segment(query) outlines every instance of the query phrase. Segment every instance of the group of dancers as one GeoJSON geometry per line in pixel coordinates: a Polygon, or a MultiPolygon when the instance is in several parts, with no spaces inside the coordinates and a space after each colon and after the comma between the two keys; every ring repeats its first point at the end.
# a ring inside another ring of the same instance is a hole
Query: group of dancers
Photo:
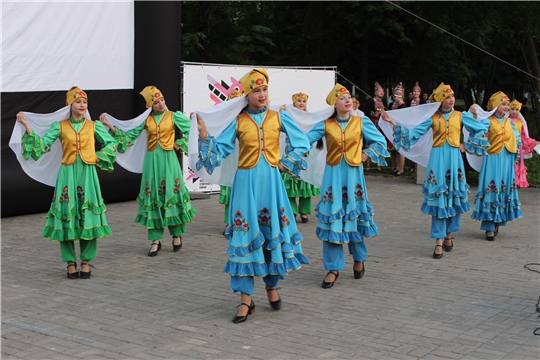
{"type": "Polygon", "coordinates": [[[271,109],[268,102],[269,76],[264,68],[255,68],[239,79],[242,89],[231,94],[228,101],[217,106],[213,114],[203,110],[193,113],[191,119],[179,111],[168,111],[162,92],[150,85],[141,92],[148,110],[131,121],[120,121],[105,113],[100,116],[100,121],[91,121],[88,112],[88,95],[75,86],[66,93],[66,108],[53,114],[47,127],[37,114],[19,112],[16,119],[25,129],[12,138],[22,155],[21,165],[31,157],[36,161],[49,152],[57,155],[60,166],[55,179],[54,195],[42,235],[60,243],[62,261],[67,263],[67,278],[90,278],[90,262],[96,257],[97,239],[112,234],[106,216],[95,166],[112,172],[114,162],[142,174],[135,221],[146,227],[151,246],[147,256],[156,256],[160,250],[166,226],[171,234],[173,252],[182,248],[182,235],[196,212],[190,201],[175,150],[180,149],[194,158],[193,167],[214,177],[223,188],[220,198],[228,207],[225,213],[228,260],[223,271],[230,275],[230,288],[242,296],[233,323],[243,322],[256,310],[252,297],[255,277],[263,277],[270,307],[278,311],[283,304],[277,286],[286,274],[310,262],[302,250],[303,235],[296,226],[296,214],[307,223],[313,194],[321,196],[315,208],[317,224],[316,235],[321,241],[324,267],[327,273],[320,287],[327,289],[334,285],[346,264],[344,250],[345,244],[353,258],[353,278],[360,279],[365,275],[366,239],[379,234],[364,178],[363,163],[369,160],[380,166],[386,166],[387,140],[381,130],[390,126],[392,142],[397,150],[414,151],[418,142],[432,130],[431,141],[422,151],[429,153],[421,210],[432,218],[430,237],[437,241],[432,258],[439,259],[453,248],[453,234],[460,229],[460,216],[472,208],[467,199],[469,191],[461,150],[483,158],[472,218],[479,220],[488,240],[494,240],[501,226],[523,216],[517,190],[516,165],[539,143],[525,135],[526,125],[519,116],[519,104],[498,91],[490,99],[487,113],[474,104],[467,113],[454,110],[455,98],[451,86],[441,83],[430,97],[431,103],[417,106],[417,124],[402,123],[404,109],[385,111],[382,102],[375,101],[378,123],[353,108],[353,100],[347,88],[337,83],[325,99],[329,107],[317,112],[307,113],[308,94],[293,94],[293,106],[271,109]],[[77,269],[74,240],[80,240],[81,269],[77,269]],[[462,125],[469,132],[468,140],[461,144],[462,125]],[[103,145],[100,151],[95,151],[95,138],[103,145]],[[234,159],[234,173],[230,175],[230,159],[234,159]],[[181,139],[175,139],[175,126],[180,130],[181,139]],[[296,204],[296,197],[310,199],[296,204]],[[55,152],[54,143],[59,137],[59,147],[55,152]]]}

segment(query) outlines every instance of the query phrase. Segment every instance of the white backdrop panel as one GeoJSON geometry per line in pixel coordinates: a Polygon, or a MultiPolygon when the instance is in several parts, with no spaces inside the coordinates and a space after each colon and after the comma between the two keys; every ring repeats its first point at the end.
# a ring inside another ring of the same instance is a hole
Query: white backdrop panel
{"type": "Polygon", "coordinates": [[[134,0],[116,0],[111,2],[2,2],[2,62],[0,91],[5,92],[36,91],[64,91],[75,84],[85,90],[102,89],[132,89],[134,69],[134,0]]]}
{"type": "MultiPolygon", "coordinates": [[[[267,70],[269,77],[269,93],[270,105],[273,106],[292,103],[292,94],[302,92],[309,94],[308,111],[317,111],[327,106],[326,97],[335,84],[335,68],[329,67],[324,69],[318,68],[291,68],[256,66],[200,64],[183,64],[183,102],[184,106],[183,110],[185,114],[211,107],[225,100],[229,92],[239,85],[238,80],[246,73],[254,67],[263,67],[267,70]]],[[[219,190],[219,185],[211,184],[197,177],[189,167],[188,156],[183,156],[184,170],[184,179],[188,188],[193,191],[214,192],[219,190]]]]}

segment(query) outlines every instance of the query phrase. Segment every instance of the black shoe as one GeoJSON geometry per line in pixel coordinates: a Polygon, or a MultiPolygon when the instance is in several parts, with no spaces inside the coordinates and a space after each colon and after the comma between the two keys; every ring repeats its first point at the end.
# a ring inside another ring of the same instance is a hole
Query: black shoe
{"type": "Polygon", "coordinates": [[[486,236],[486,240],[490,241],[494,241],[495,240],[495,236],[488,236],[488,231],[485,232],[486,236]]]}
{"type": "Polygon", "coordinates": [[[301,219],[302,223],[308,223],[309,220],[307,215],[303,214],[301,215],[301,219]],[[304,218],[302,215],[303,215],[307,216],[304,218]]]}
{"type": "Polygon", "coordinates": [[[327,282],[323,280],[322,284],[322,288],[327,289],[327,288],[331,288],[337,280],[337,279],[339,275],[339,271],[330,270],[327,274],[328,277],[328,274],[334,274],[335,276],[335,278],[333,282],[327,282]]]}
{"type": "Polygon", "coordinates": [[[79,277],[79,272],[77,271],[73,273],[69,273],[69,268],[71,267],[75,267],[75,270],[77,270],[77,264],[74,262],[70,263],[68,263],[67,268],[68,269],[67,276],[70,279],[75,279],[79,277]]]}
{"type": "Polygon", "coordinates": [[[242,316],[240,316],[236,315],[233,319],[232,322],[234,323],[238,323],[245,322],[247,319],[248,315],[250,315],[254,313],[255,309],[255,305],[253,301],[254,300],[251,300],[251,304],[249,305],[245,303],[241,303],[241,304],[237,306],[237,308],[243,305],[244,306],[248,307],[248,311],[246,315],[242,316]]]}
{"type": "MultiPolygon", "coordinates": [[[[281,309],[282,303],[282,301],[278,293],[278,300],[274,301],[270,301],[270,299],[269,298],[269,303],[274,310],[278,310],[281,309]]],[[[266,286],[266,291],[268,292],[273,291],[275,290],[277,294],[277,292],[278,288],[274,287],[270,287],[266,286]]]]}
{"type": "Polygon", "coordinates": [[[148,256],[152,257],[157,255],[158,251],[162,250],[161,249],[161,243],[160,240],[157,244],[157,249],[158,250],[152,251],[151,252],[152,247],[157,243],[154,242],[152,243],[150,251],[148,252],[148,256]]]}
{"type": "Polygon", "coordinates": [[[89,261],[85,261],[87,260],[81,262],[81,268],[80,275],[81,279],[89,279],[91,275],[91,273],[90,268],[88,272],[83,272],[82,270],[82,266],[84,265],[88,265],[89,268],[90,266],[89,261]]]}
{"type": "MultiPolygon", "coordinates": [[[[439,259],[443,257],[443,253],[439,254],[436,254],[434,251],[433,254],[433,258],[435,259],[439,259]]],[[[436,247],[444,247],[441,245],[436,245],[436,247]]]]}
{"type": "Polygon", "coordinates": [[[175,245],[174,242],[174,236],[172,242],[172,244],[174,253],[175,252],[176,252],[182,248],[182,238],[181,236],[177,236],[180,238],[180,243],[179,245],[175,245]]]}
{"type": "Polygon", "coordinates": [[[445,245],[443,241],[443,247],[444,251],[448,252],[452,251],[453,247],[453,237],[449,237],[451,238],[444,238],[444,241],[451,241],[451,245],[445,245]]]}
{"type": "MultiPolygon", "coordinates": [[[[365,270],[365,265],[363,265],[363,269],[359,271],[355,270],[354,271],[354,266],[353,268],[354,278],[356,279],[360,279],[364,276],[365,270]]],[[[359,263],[361,262],[354,261],[354,263],[359,263]]],[[[361,263],[364,264],[364,262],[361,263]]]]}

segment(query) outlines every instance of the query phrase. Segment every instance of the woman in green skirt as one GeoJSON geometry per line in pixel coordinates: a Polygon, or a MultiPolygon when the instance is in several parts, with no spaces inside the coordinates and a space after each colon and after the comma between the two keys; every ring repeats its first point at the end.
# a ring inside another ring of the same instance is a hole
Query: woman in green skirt
{"type": "MultiPolygon", "coordinates": [[[[95,258],[97,250],[97,239],[112,234],[105,215],[105,207],[96,170],[96,165],[106,171],[113,171],[113,164],[115,160],[116,143],[101,123],[90,120],[87,110],[88,100],[86,93],[77,87],[73,87],[66,93],[66,102],[69,107],[69,114],[65,112],[67,118],[54,122],[42,136],[33,131],[26,117],[40,117],[35,114],[21,112],[17,113],[17,121],[23,125],[26,131],[22,137],[22,150],[24,160],[31,158],[38,161],[42,155],[51,151],[56,146],[55,141],[60,138],[61,152],[61,163],[56,180],[56,184],[50,209],[47,214],[47,220],[42,235],[60,243],[62,261],[67,263],[67,278],[74,279],[79,277],[89,279],[91,274],[89,262],[95,258]],[[77,260],[74,243],[76,239],[80,240],[80,251],[81,267],[79,272],[77,268],[77,260]],[[95,138],[103,145],[100,151],[95,152],[95,138]]],[[[56,113],[64,113],[62,108],[56,113]]],[[[36,123],[36,128],[43,124],[36,123]]]]}
{"type": "MultiPolygon", "coordinates": [[[[307,223],[309,220],[308,216],[312,211],[312,196],[317,196],[321,193],[319,188],[300,179],[295,178],[287,172],[281,172],[282,176],[291,207],[295,217],[299,214],[303,223],[307,223]]],[[[301,92],[292,95],[292,101],[294,107],[307,112],[307,103],[309,96],[306,94],[301,92]]],[[[286,140],[287,145],[289,144],[288,137],[286,140]]]]}
{"type": "Polygon", "coordinates": [[[152,243],[148,253],[150,257],[156,256],[161,247],[160,239],[164,237],[164,230],[167,226],[172,237],[172,246],[174,253],[182,248],[182,240],[181,235],[185,233],[187,224],[195,214],[196,210],[191,204],[188,190],[184,184],[182,171],[175,150],[180,148],[187,154],[187,142],[191,120],[180,111],[173,112],[168,110],[162,93],[154,86],[146,86],[140,94],[145,98],[147,111],[132,121],[124,122],[133,124],[132,128],[128,130],[117,120],[104,113],[99,117],[103,124],[109,128],[118,143],[119,165],[126,167],[126,163],[120,161],[122,154],[131,146],[135,146],[136,141],[146,129],[146,141],[141,145],[146,145],[145,153],[139,156],[132,152],[129,162],[137,161],[143,158],[141,186],[137,199],[139,206],[135,222],[139,223],[147,228],[148,238],[152,243]],[[175,125],[181,131],[182,137],[175,142],[175,125]]]}

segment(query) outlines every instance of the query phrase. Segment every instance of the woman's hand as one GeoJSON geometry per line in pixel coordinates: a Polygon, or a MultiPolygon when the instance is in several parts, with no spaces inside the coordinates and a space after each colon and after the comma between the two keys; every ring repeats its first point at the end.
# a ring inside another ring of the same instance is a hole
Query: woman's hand
{"type": "Polygon", "coordinates": [[[397,124],[384,110],[382,111],[381,112],[381,118],[385,121],[391,123],[394,128],[395,126],[396,128],[397,124]]]}
{"type": "Polygon", "coordinates": [[[207,137],[208,133],[204,120],[200,117],[198,113],[196,114],[197,120],[197,125],[200,137],[202,141],[205,141],[206,137],[207,137]]]}
{"type": "Polygon", "coordinates": [[[280,111],[288,110],[287,109],[285,104],[281,106],[279,110],[280,111]]]}
{"type": "Polygon", "coordinates": [[[22,111],[18,113],[17,113],[16,117],[17,121],[18,122],[22,124],[25,128],[27,133],[30,134],[31,134],[32,131],[25,117],[23,112],[22,111]]]}
{"type": "Polygon", "coordinates": [[[364,151],[362,154],[362,163],[366,161],[369,157],[364,151]]]}
{"type": "Polygon", "coordinates": [[[477,113],[476,105],[474,104],[473,103],[469,109],[469,112],[472,114],[475,119],[477,119],[478,114],[477,113]]]}
{"type": "Polygon", "coordinates": [[[104,113],[102,113],[99,117],[99,119],[102,124],[110,129],[114,128],[113,127],[109,120],[106,118],[106,114],[104,113]]]}

